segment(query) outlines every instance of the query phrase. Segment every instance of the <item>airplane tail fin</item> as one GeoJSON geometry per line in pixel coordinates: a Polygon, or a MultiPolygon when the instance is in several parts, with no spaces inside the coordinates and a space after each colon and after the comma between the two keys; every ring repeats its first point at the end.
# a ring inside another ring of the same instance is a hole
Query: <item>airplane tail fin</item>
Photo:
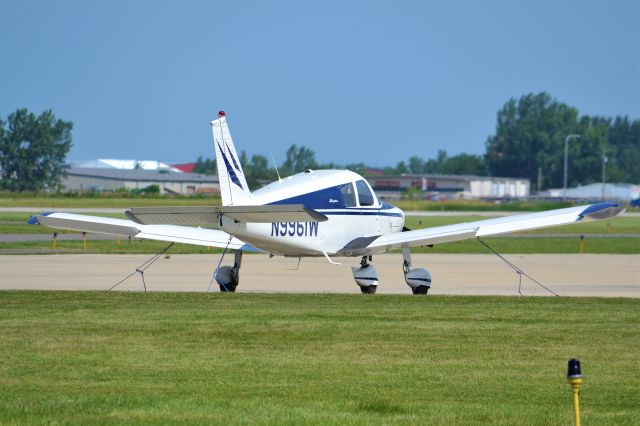
{"type": "Polygon", "coordinates": [[[223,205],[252,205],[251,201],[252,195],[246,181],[245,176],[228,128],[224,111],[220,111],[217,119],[211,122],[214,141],[214,146],[217,163],[217,168],[223,205]]]}

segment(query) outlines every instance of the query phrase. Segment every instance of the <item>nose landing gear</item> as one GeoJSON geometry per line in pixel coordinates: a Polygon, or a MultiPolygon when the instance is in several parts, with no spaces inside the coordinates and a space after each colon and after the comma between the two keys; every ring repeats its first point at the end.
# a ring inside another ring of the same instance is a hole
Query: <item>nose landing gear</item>
{"type": "Polygon", "coordinates": [[[363,294],[373,294],[376,292],[379,282],[378,275],[376,269],[371,265],[368,262],[372,260],[372,256],[363,256],[360,263],[360,268],[352,267],[353,276],[360,289],[363,294]]]}

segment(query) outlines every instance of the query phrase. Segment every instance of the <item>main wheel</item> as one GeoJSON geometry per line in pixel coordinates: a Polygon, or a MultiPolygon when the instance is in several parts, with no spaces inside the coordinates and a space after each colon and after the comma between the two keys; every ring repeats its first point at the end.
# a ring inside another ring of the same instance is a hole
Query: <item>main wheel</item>
{"type": "Polygon", "coordinates": [[[427,294],[430,287],[422,285],[422,286],[413,287],[412,290],[413,294],[416,295],[425,295],[427,294]]]}
{"type": "Polygon", "coordinates": [[[230,284],[224,285],[220,284],[219,286],[220,288],[220,292],[234,292],[236,291],[236,287],[237,285],[230,284]]]}
{"type": "Polygon", "coordinates": [[[361,292],[364,294],[375,294],[378,286],[376,285],[370,285],[368,286],[360,286],[361,292]]]}
{"type": "Polygon", "coordinates": [[[239,268],[236,266],[232,267],[228,266],[223,266],[218,269],[216,273],[215,279],[219,285],[221,292],[235,292],[237,286],[239,282],[239,268]]]}

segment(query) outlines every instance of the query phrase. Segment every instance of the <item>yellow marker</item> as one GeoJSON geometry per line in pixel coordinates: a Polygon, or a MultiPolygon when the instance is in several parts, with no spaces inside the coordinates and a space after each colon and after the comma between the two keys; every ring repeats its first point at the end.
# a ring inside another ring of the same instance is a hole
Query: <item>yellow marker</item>
{"type": "Polygon", "coordinates": [[[612,229],[610,223],[607,223],[607,225],[608,233],[610,234],[612,233],[612,229]]]}
{"type": "Polygon", "coordinates": [[[55,250],[57,246],[57,232],[55,233],[53,233],[52,246],[52,250],[55,250]]]}
{"type": "Polygon", "coordinates": [[[83,250],[85,250],[86,252],[87,246],[87,236],[86,232],[84,232],[82,233],[83,245],[83,250]]]}
{"type": "Polygon", "coordinates": [[[585,244],[584,235],[580,235],[579,249],[579,253],[581,254],[585,254],[584,253],[585,244]]]}
{"type": "Polygon", "coordinates": [[[574,422],[576,426],[580,426],[580,419],[579,396],[579,388],[582,383],[582,378],[580,365],[580,361],[577,359],[570,359],[568,363],[568,369],[567,378],[570,385],[571,385],[573,397],[574,415],[574,422]]]}

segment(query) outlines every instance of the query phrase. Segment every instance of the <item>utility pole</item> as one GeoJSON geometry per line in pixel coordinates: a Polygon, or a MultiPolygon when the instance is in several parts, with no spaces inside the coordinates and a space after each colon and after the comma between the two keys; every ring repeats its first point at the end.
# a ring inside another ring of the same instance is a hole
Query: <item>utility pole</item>
{"type": "Polygon", "coordinates": [[[581,137],[580,135],[576,134],[571,134],[567,136],[566,136],[565,140],[564,151],[564,169],[563,192],[563,198],[566,198],[567,185],[568,175],[568,144],[570,140],[570,139],[574,138],[576,139],[581,137]]]}
{"type": "Polygon", "coordinates": [[[538,172],[537,185],[538,195],[539,197],[541,192],[542,178],[542,167],[538,167],[538,172]]]}
{"type": "Polygon", "coordinates": [[[603,147],[602,154],[603,152],[602,159],[602,201],[606,200],[605,199],[606,181],[606,166],[608,162],[608,157],[607,157],[605,149],[603,147]]]}

